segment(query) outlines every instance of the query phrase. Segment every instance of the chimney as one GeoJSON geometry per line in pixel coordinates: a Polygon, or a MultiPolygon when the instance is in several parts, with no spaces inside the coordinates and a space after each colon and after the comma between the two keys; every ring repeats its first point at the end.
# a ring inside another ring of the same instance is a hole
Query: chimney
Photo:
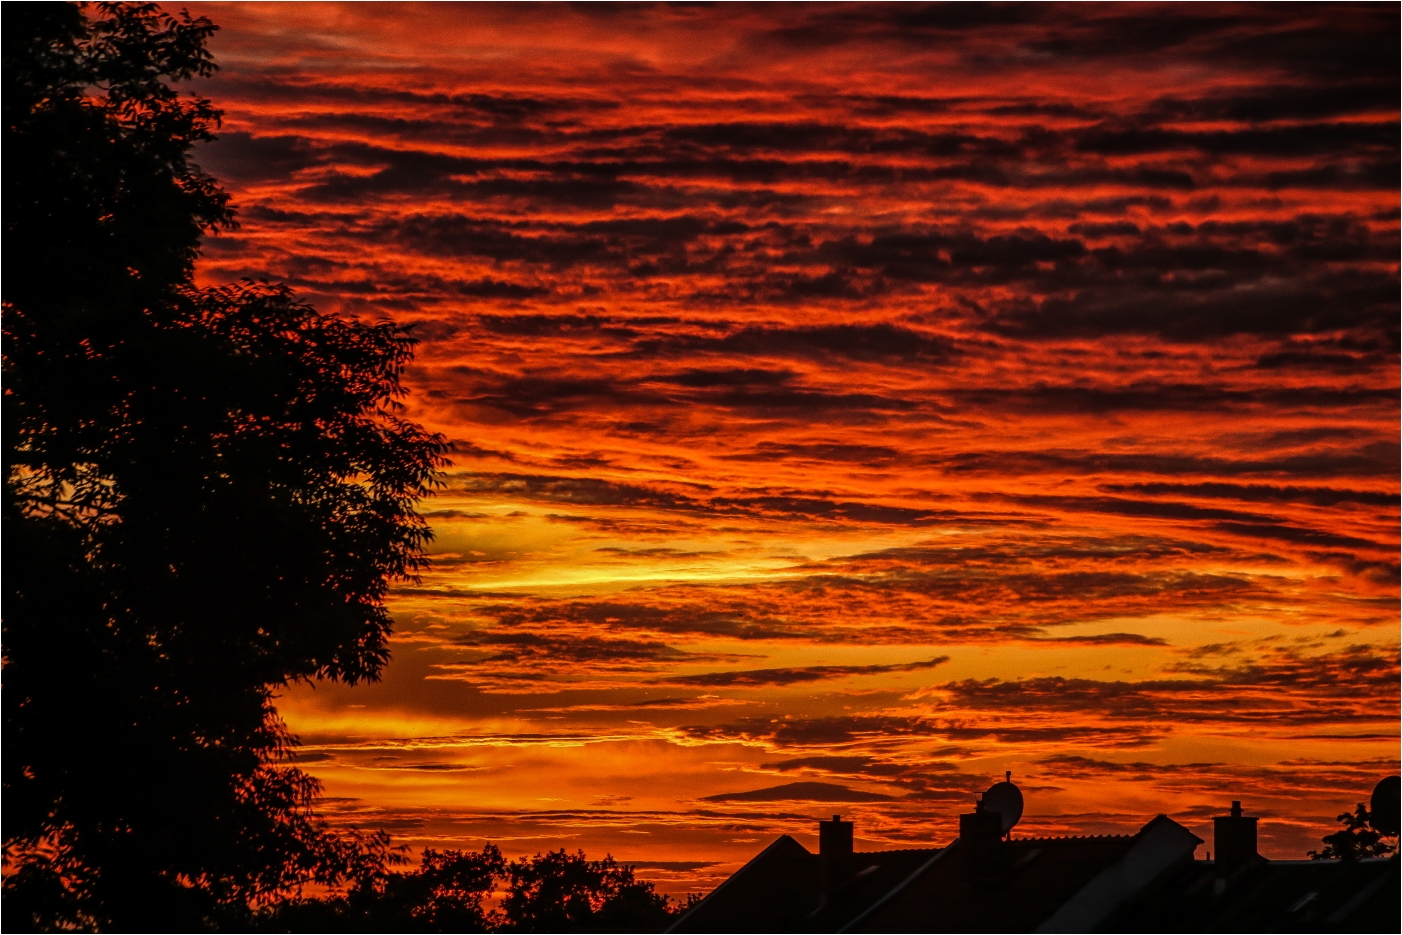
{"type": "Polygon", "coordinates": [[[1257,818],[1243,816],[1240,801],[1233,801],[1230,815],[1214,817],[1214,850],[1216,867],[1220,875],[1227,875],[1257,858],[1257,818]]]}
{"type": "Polygon", "coordinates": [[[996,861],[1001,849],[1002,829],[1001,815],[994,811],[985,811],[982,802],[977,801],[974,813],[960,815],[959,850],[962,854],[966,872],[981,873],[989,869],[996,861]]]}
{"type": "Polygon", "coordinates": [[[854,827],[852,822],[842,820],[840,814],[835,814],[831,821],[819,821],[819,852],[824,900],[845,881],[850,871],[854,849],[854,827]]]}

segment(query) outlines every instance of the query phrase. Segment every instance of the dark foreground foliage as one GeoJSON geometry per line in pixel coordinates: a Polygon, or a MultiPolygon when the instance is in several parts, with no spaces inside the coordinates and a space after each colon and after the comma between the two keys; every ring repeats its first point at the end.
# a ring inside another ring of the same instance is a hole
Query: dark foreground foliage
{"type": "Polygon", "coordinates": [[[497,846],[489,844],[480,852],[426,850],[418,871],[403,873],[378,872],[365,877],[345,894],[329,898],[289,900],[266,911],[256,921],[260,931],[392,932],[655,932],[664,930],[696,897],[678,907],[654,890],[653,884],[636,879],[632,868],[618,865],[611,857],[591,862],[581,851],[571,855],[563,849],[507,863],[497,846]]]}
{"type": "Polygon", "coordinates": [[[258,908],[312,884],[333,886],[382,871],[389,854],[385,837],[335,834],[312,811],[318,783],[283,761],[293,742],[272,707],[272,691],[296,679],[373,680],[388,658],[387,584],[420,568],[428,529],[412,508],[432,483],[444,443],[395,415],[412,341],[400,328],[321,315],[276,286],[248,284],[204,291],[191,281],[201,236],[233,225],[226,195],[189,160],[192,145],[209,137],[219,115],[207,100],[178,94],[171,85],[211,71],[207,20],[168,16],[151,5],[4,4],[3,73],[4,662],[5,929],[189,930],[246,924],[258,908]]]}
{"type": "Polygon", "coordinates": [[[1387,857],[1397,852],[1397,847],[1386,842],[1383,835],[1373,829],[1368,804],[1359,802],[1353,812],[1346,812],[1337,816],[1336,820],[1343,826],[1340,830],[1322,838],[1325,847],[1318,851],[1310,850],[1307,855],[1313,859],[1333,859],[1356,860],[1364,858],[1387,857]]]}

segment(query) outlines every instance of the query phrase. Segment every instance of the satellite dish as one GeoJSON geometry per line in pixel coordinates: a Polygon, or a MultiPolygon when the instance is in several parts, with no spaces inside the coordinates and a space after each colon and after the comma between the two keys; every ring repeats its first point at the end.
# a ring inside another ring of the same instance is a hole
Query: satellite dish
{"type": "Polygon", "coordinates": [[[1021,791],[1010,781],[1011,773],[1008,771],[1006,781],[994,784],[983,794],[981,802],[983,810],[996,812],[1000,815],[1002,832],[1007,833],[1017,824],[1023,814],[1024,802],[1021,791]]]}
{"type": "Polygon", "coordinates": [[[1390,776],[1379,781],[1372,792],[1370,807],[1370,823],[1376,831],[1385,836],[1396,836],[1399,832],[1399,809],[1402,804],[1402,780],[1397,776],[1390,776]]]}

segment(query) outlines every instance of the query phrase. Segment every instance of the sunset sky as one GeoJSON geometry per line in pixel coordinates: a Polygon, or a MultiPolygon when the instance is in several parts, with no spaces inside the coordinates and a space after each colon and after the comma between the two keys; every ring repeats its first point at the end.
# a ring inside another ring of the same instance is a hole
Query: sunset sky
{"type": "Polygon", "coordinates": [[[336,821],[386,829],[413,848],[499,845],[509,857],[562,846],[631,863],[666,892],[706,891],[781,832],[814,847],[818,816],[853,816],[861,850],[947,843],[977,793],[1010,770],[1028,799],[1020,834],[1128,832],[1164,812],[1210,841],[1211,818],[1236,798],[1260,818],[1264,854],[1297,858],[1398,764],[1398,5],[753,6],[197,4],[189,8],[223,26],[211,44],[222,71],[197,87],[226,111],[221,137],[196,157],[235,196],[242,227],[206,241],[200,281],[283,280],[320,310],[416,325],[407,413],[456,443],[443,491],[422,505],[436,532],[431,571],[394,592],[395,654],[379,685],[294,687],[278,700],[336,821]],[[798,782],[830,783],[829,801],[744,793],[798,782]]]}

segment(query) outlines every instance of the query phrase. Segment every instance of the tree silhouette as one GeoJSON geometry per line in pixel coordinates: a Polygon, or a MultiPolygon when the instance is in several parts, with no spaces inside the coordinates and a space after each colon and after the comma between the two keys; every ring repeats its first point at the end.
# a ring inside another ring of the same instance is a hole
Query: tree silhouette
{"type": "Polygon", "coordinates": [[[366,871],[346,893],[322,898],[291,899],[277,904],[254,920],[256,929],[270,931],[411,932],[482,932],[491,930],[499,921],[499,914],[486,904],[507,867],[499,848],[489,843],[479,852],[424,850],[418,871],[390,873],[383,864],[378,867],[366,866],[366,871]]]}
{"type": "Polygon", "coordinates": [[[582,851],[570,856],[564,849],[506,863],[497,846],[489,843],[479,852],[425,850],[417,871],[397,873],[381,868],[365,875],[348,893],[328,898],[288,900],[256,919],[256,928],[269,931],[419,932],[659,932],[699,899],[694,893],[684,905],[672,907],[669,897],[654,892],[653,884],[636,879],[632,867],[621,866],[610,856],[591,862],[582,851]],[[498,906],[489,905],[502,888],[498,906]]]}
{"type": "Polygon", "coordinates": [[[505,930],[524,932],[618,932],[659,930],[669,919],[668,898],[655,893],[652,884],[635,878],[632,868],[618,865],[610,855],[599,861],[589,861],[581,850],[572,856],[563,849],[512,862],[507,868],[508,891],[502,902],[505,930]]]}
{"type": "Polygon", "coordinates": [[[1353,812],[1346,812],[1337,816],[1336,820],[1343,825],[1342,829],[1322,838],[1325,847],[1320,851],[1311,850],[1307,852],[1310,859],[1333,859],[1356,860],[1363,858],[1386,857],[1396,852],[1396,847],[1387,843],[1381,834],[1372,828],[1368,806],[1360,801],[1353,812]]]}
{"type": "Polygon", "coordinates": [[[272,706],[273,689],[299,679],[373,680],[388,658],[387,582],[420,569],[429,530],[413,510],[442,463],[443,441],[396,415],[400,378],[414,344],[401,328],[322,315],[280,287],[250,284],[200,291],[191,282],[200,236],[234,224],[226,195],[189,160],[192,144],[210,137],[219,115],[207,99],[178,95],[172,84],[214,69],[205,44],[215,27],[206,20],[168,16],[153,5],[100,4],[95,9],[46,3],[3,6],[4,208],[3,338],[5,497],[4,651],[5,927],[185,930],[216,925],[304,884],[369,876],[385,866],[387,838],[332,834],[312,811],[316,780],[281,762],[293,742],[272,706]]]}

